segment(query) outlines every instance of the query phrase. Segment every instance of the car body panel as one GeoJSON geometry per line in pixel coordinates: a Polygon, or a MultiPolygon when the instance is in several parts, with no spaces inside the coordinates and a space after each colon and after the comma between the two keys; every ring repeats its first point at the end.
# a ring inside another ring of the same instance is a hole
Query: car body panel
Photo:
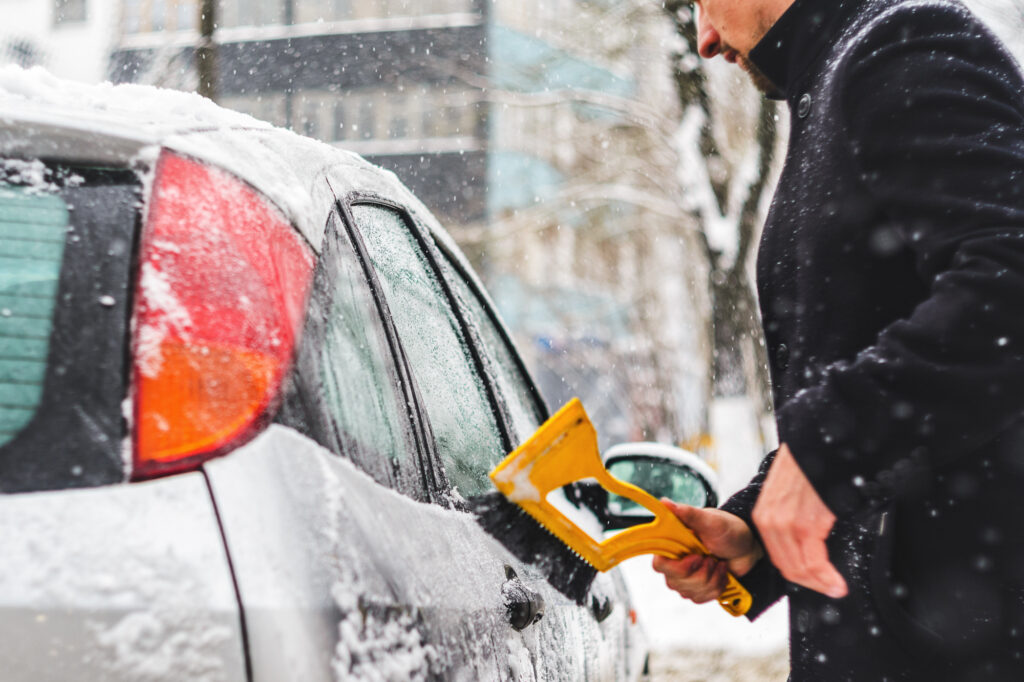
{"type": "MultiPolygon", "coordinates": [[[[353,463],[284,425],[272,425],[245,445],[203,465],[203,471],[143,483],[55,493],[0,496],[0,532],[19,558],[0,567],[0,641],[0,670],[10,659],[24,679],[244,679],[247,661],[254,681],[359,679],[528,680],[635,680],[637,636],[621,577],[598,574],[588,603],[580,606],[561,595],[532,566],[521,563],[456,505],[450,490],[427,490],[421,503],[376,483],[353,463]],[[505,598],[512,580],[544,598],[544,617],[520,632],[509,625],[505,598]],[[79,589],[63,601],[32,585],[34,566],[79,589]],[[30,633],[80,606],[89,610],[56,634],[38,638],[30,633]],[[67,645],[53,660],[40,647],[67,645]]],[[[134,87],[92,87],[50,82],[45,76],[0,74],[0,156],[113,165],[136,170],[148,194],[155,162],[164,148],[216,166],[242,179],[274,203],[319,254],[336,201],[373,196],[400,207],[450,255],[489,302],[467,261],[430,212],[393,176],[353,154],[214,106],[194,95],[134,87]]],[[[425,440],[430,425],[413,425],[425,440]]]]}
{"type": "MultiPolygon", "coordinates": [[[[356,678],[369,662],[404,679],[485,680],[623,680],[626,663],[615,654],[624,649],[626,609],[619,608],[599,626],[589,607],[580,607],[554,592],[540,576],[518,562],[468,514],[414,501],[378,484],[350,463],[286,427],[275,425],[229,457],[211,461],[205,467],[218,503],[246,614],[255,682],[284,679],[325,680],[356,678]],[[527,586],[545,595],[545,617],[519,634],[506,622],[503,586],[508,579],[505,567],[512,567],[527,586]]],[[[601,576],[602,591],[617,590],[601,576]]]]}
{"type": "Polygon", "coordinates": [[[202,474],[194,473],[141,484],[0,496],[0,544],[3,548],[0,582],[0,674],[4,682],[34,682],[76,680],[245,680],[245,665],[238,603],[211,496],[202,474]]]}

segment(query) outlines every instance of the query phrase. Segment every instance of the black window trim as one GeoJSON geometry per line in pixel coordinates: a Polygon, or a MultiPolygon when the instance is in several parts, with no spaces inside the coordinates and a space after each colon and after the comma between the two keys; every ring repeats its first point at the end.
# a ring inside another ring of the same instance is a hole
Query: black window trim
{"type": "Polygon", "coordinates": [[[511,355],[520,374],[525,380],[532,400],[542,422],[550,418],[550,410],[520,354],[509,333],[507,328],[498,316],[487,296],[477,284],[475,278],[470,275],[459,260],[451,253],[446,244],[433,237],[434,245],[456,273],[463,281],[477,299],[511,355]]]}
{"type": "MultiPolygon", "coordinates": [[[[370,291],[374,301],[372,311],[368,309],[367,314],[380,323],[385,336],[386,350],[382,349],[388,362],[388,382],[397,387],[397,398],[405,404],[404,413],[405,445],[413,450],[412,456],[413,466],[398,464],[398,468],[404,468],[412,473],[414,490],[403,490],[402,482],[409,479],[393,471],[386,481],[377,481],[386,486],[420,501],[432,501],[433,491],[424,478],[423,447],[417,415],[410,406],[401,377],[404,368],[395,357],[386,319],[381,313],[370,284],[365,279],[360,282],[370,291]],[[417,472],[420,479],[416,483],[417,472]]],[[[349,459],[375,479],[374,473],[362,466],[357,456],[347,450],[339,443],[325,442],[318,436],[311,420],[315,421],[317,408],[309,404],[307,392],[301,389],[301,382],[295,374],[299,369],[300,357],[304,344],[318,341],[305,339],[307,320],[303,324],[303,336],[299,342],[283,399],[274,418],[277,422],[298,430],[315,440],[337,456],[349,459]]],[[[305,316],[310,315],[310,303],[317,293],[314,289],[325,252],[329,247],[327,240],[336,237],[344,242],[334,246],[348,259],[354,259],[360,272],[365,273],[360,256],[350,242],[343,217],[333,201],[324,221],[324,241],[317,253],[317,262],[305,308],[305,316]]]]}
{"type": "MultiPolygon", "coordinates": [[[[368,250],[357,227],[350,206],[360,203],[381,203],[375,200],[351,202],[351,194],[342,199],[336,197],[335,210],[339,216],[353,247],[367,283],[372,293],[379,317],[383,324],[390,351],[397,371],[400,386],[407,408],[407,416],[411,423],[415,437],[422,484],[429,500],[436,503],[445,504],[449,499],[450,486],[435,448],[433,435],[424,405],[415,384],[413,372],[388,306],[383,288],[372,265],[368,250]]],[[[389,201],[388,207],[403,210],[389,201]]]]}
{"type": "MultiPolygon", "coordinates": [[[[389,326],[394,329],[382,288],[373,271],[368,252],[358,230],[351,208],[360,204],[395,210],[413,236],[421,252],[425,255],[431,271],[437,279],[466,341],[474,368],[483,383],[492,415],[497,425],[502,448],[505,453],[511,452],[514,447],[510,422],[500,396],[487,371],[487,361],[480,350],[478,337],[469,322],[437,259],[435,241],[426,234],[407,207],[387,197],[371,192],[357,190],[347,194],[339,202],[339,207],[365,268],[372,280],[371,284],[384,316],[388,317],[389,326]]],[[[446,494],[452,489],[444,475],[443,463],[433,447],[433,438],[428,417],[398,335],[395,330],[395,340],[404,365],[408,373],[408,381],[424,426],[424,435],[427,439],[437,467],[441,474],[442,491],[446,494]]]]}

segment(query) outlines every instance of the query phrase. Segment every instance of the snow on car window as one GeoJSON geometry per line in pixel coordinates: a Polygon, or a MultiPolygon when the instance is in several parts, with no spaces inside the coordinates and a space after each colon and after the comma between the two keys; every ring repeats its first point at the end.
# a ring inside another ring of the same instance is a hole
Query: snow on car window
{"type": "Polygon", "coordinates": [[[0,159],[0,184],[16,185],[28,194],[55,193],[62,187],[75,187],[81,185],[84,180],[81,176],[60,168],[54,169],[47,166],[41,161],[36,159],[29,160],[19,159],[0,159]]]}
{"type": "Polygon", "coordinates": [[[491,359],[490,365],[494,373],[494,380],[502,396],[516,435],[521,443],[539,428],[542,418],[538,411],[528,380],[522,373],[514,358],[514,353],[486,311],[484,304],[464,279],[445,259],[442,264],[448,280],[455,284],[457,293],[468,308],[467,313],[481,335],[485,349],[491,359]]]}
{"type": "Polygon", "coordinates": [[[319,424],[317,438],[331,449],[348,455],[379,482],[403,490],[417,490],[423,486],[400,480],[403,471],[411,477],[415,466],[410,460],[413,449],[409,442],[406,409],[385,332],[371,291],[344,229],[336,226],[336,218],[332,216],[311,300],[299,370],[312,374],[304,379],[314,393],[322,394],[322,400],[308,400],[323,415],[314,421],[319,424]],[[307,358],[307,353],[315,353],[316,358],[307,358]]]}
{"type": "Polygon", "coordinates": [[[492,488],[487,474],[503,453],[499,435],[481,379],[475,370],[468,348],[439,283],[430,271],[428,263],[401,217],[393,210],[372,206],[353,206],[353,212],[383,286],[390,310],[413,369],[419,390],[424,399],[437,445],[451,483],[464,496],[477,495],[492,488]]]}

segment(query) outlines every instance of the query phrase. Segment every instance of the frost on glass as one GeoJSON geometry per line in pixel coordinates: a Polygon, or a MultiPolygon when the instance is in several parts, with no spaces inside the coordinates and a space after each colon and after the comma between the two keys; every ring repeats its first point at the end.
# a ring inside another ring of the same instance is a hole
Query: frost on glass
{"type": "Polygon", "coordinates": [[[449,481],[464,496],[474,496],[491,488],[487,474],[503,454],[497,427],[481,379],[475,370],[469,350],[439,283],[429,269],[429,265],[401,217],[393,210],[372,206],[353,206],[354,215],[385,293],[389,308],[407,354],[429,417],[439,453],[443,460],[449,481]]]}
{"type": "Polygon", "coordinates": [[[494,375],[494,380],[502,396],[517,438],[521,443],[539,428],[542,418],[538,411],[528,380],[522,373],[514,358],[514,353],[487,312],[482,301],[463,278],[448,262],[444,260],[443,265],[448,280],[454,283],[457,294],[468,309],[467,313],[474,326],[481,335],[485,352],[489,354],[490,368],[494,375]]]}
{"type": "Polygon", "coordinates": [[[7,443],[29,423],[41,400],[53,313],[68,221],[68,209],[61,198],[36,191],[31,187],[19,187],[6,184],[0,180],[0,445],[7,443]]]}
{"type": "Polygon", "coordinates": [[[371,461],[381,457],[391,460],[398,460],[406,450],[400,397],[397,392],[395,374],[389,361],[386,340],[378,321],[376,310],[362,273],[351,252],[337,249],[332,238],[325,249],[324,263],[338,275],[323,292],[318,285],[317,297],[331,300],[319,302],[328,313],[323,321],[324,327],[320,361],[322,387],[327,406],[336,421],[336,432],[344,449],[354,449],[364,458],[371,461]]]}

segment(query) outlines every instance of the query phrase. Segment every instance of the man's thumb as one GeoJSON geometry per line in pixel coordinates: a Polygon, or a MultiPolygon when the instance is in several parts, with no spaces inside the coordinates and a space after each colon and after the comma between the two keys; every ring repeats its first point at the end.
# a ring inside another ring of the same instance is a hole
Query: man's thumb
{"type": "Polygon", "coordinates": [[[716,520],[714,514],[705,509],[683,504],[678,504],[667,498],[662,498],[662,503],[672,511],[679,520],[691,530],[699,536],[710,530],[709,525],[716,520]]]}

